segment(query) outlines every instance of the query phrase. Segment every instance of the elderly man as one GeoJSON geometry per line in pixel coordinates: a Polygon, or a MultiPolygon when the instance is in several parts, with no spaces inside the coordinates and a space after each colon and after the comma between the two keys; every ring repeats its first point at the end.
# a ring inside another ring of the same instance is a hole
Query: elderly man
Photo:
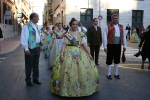
{"type": "Polygon", "coordinates": [[[30,16],[30,21],[23,26],[21,34],[21,43],[24,49],[25,57],[25,70],[26,78],[25,80],[27,85],[29,86],[33,86],[32,82],[31,81],[31,74],[33,70],[33,76],[32,74],[33,80],[33,82],[37,84],[41,84],[41,82],[39,80],[39,60],[41,48],[40,33],[39,34],[38,29],[36,23],[38,23],[39,17],[37,13],[32,13],[30,16]]]}
{"type": "Polygon", "coordinates": [[[114,77],[118,79],[120,79],[120,77],[118,73],[118,64],[120,63],[121,49],[121,45],[123,45],[123,52],[125,52],[126,48],[126,37],[123,31],[123,27],[122,25],[118,23],[118,16],[117,14],[113,14],[112,17],[112,23],[111,23],[105,27],[107,28],[104,29],[103,36],[103,41],[104,51],[106,52],[107,56],[106,60],[107,68],[107,77],[108,79],[112,79],[111,74],[111,67],[112,61],[114,61],[115,73],[114,77]]]}

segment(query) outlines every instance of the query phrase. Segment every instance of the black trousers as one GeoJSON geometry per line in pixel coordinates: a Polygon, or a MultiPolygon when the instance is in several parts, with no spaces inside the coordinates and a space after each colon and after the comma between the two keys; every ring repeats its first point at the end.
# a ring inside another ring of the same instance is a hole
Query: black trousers
{"type": "Polygon", "coordinates": [[[107,44],[107,51],[108,49],[107,54],[106,63],[107,65],[111,65],[113,60],[114,60],[115,65],[116,64],[119,64],[120,63],[121,51],[121,44],[107,44]]]}
{"type": "Polygon", "coordinates": [[[98,63],[99,55],[100,45],[96,46],[94,46],[90,45],[90,51],[91,55],[93,58],[94,60],[94,54],[95,56],[95,63],[98,63]]]}
{"type": "Polygon", "coordinates": [[[26,79],[25,79],[27,83],[30,82],[31,82],[31,73],[33,72],[32,76],[34,81],[38,80],[39,76],[39,66],[38,68],[39,64],[40,51],[40,47],[32,49],[28,49],[30,50],[30,55],[29,56],[25,54],[25,69],[26,79]]]}
{"type": "Polygon", "coordinates": [[[128,32],[127,35],[126,40],[129,36],[129,41],[130,39],[130,32],[128,32]]]}
{"type": "Polygon", "coordinates": [[[145,58],[149,58],[148,59],[150,63],[150,57],[147,57],[143,55],[142,56],[142,60],[145,61],[147,59],[145,58]]]}

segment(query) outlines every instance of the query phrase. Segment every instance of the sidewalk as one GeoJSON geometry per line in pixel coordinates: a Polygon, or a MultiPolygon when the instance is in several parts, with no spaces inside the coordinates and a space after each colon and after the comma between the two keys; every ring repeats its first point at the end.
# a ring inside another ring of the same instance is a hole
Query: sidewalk
{"type": "Polygon", "coordinates": [[[2,41],[0,41],[0,43],[1,49],[0,54],[3,54],[11,52],[15,50],[20,44],[20,35],[16,36],[12,38],[6,39],[2,41]]]}

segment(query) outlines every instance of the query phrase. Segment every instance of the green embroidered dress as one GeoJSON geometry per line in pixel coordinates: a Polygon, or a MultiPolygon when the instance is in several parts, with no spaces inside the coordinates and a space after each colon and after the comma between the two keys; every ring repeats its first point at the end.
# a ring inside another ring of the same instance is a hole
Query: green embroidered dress
{"type": "MultiPolygon", "coordinates": [[[[76,97],[87,96],[91,95],[97,91],[99,90],[99,76],[97,68],[93,60],[91,60],[86,52],[82,49],[78,47],[73,45],[66,37],[64,41],[67,45],[64,51],[64,60],[62,63],[60,60],[60,52],[56,58],[52,72],[52,74],[50,84],[50,89],[52,93],[62,96],[69,97],[76,97]]],[[[86,43],[86,39],[84,37],[84,33],[79,32],[78,36],[76,38],[78,42],[79,40],[79,45],[86,43]]]]}
{"type": "Polygon", "coordinates": [[[137,33],[135,29],[133,31],[132,37],[131,35],[130,42],[133,43],[138,43],[139,42],[139,38],[137,33]]]}

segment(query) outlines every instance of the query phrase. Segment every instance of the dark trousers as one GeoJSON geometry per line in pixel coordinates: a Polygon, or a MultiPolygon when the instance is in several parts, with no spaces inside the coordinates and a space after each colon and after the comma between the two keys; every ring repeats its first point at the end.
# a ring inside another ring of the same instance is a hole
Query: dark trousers
{"type": "Polygon", "coordinates": [[[107,65],[111,65],[113,60],[114,60],[115,65],[116,64],[119,64],[120,63],[121,51],[121,44],[107,44],[107,54],[106,63],[107,65]]]}
{"type": "Polygon", "coordinates": [[[130,41],[130,32],[127,33],[127,37],[126,40],[128,38],[130,41]]]}
{"type": "Polygon", "coordinates": [[[32,49],[28,49],[30,50],[30,55],[29,56],[25,54],[25,69],[26,79],[25,79],[27,83],[30,82],[31,82],[31,73],[33,72],[32,76],[34,81],[38,80],[39,76],[39,66],[38,68],[39,64],[40,51],[40,47],[32,49]]]}
{"type": "Polygon", "coordinates": [[[95,54],[95,63],[98,63],[99,55],[100,45],[98,46],[94,46],[90,45],[90,51],[91,55],[93,58],[94,60],[94,52],[95,54]]]}

